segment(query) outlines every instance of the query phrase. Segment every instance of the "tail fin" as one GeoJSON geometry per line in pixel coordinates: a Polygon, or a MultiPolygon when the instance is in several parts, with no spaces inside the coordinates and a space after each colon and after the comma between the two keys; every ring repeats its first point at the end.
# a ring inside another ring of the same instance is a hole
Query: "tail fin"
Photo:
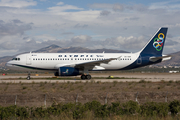
{"type": "Polygon", "coordinates": [[[154,35],[146,45],[140,52],[142,53],[140,54],[145,54],[158,55],[162,55],[164,45],[166,37],[166,35],[168,28],[162,27],[154,34],[154,35]]]}

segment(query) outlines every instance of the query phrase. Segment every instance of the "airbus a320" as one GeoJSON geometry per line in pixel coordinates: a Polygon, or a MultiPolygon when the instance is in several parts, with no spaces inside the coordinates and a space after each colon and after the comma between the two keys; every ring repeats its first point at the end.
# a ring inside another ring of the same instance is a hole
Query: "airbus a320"
{"type": "MultiPolygon", "coordinates": [[[[162,55],[164,44],[165,44],[166,36],[168,28],[164,27],[163,27],[158,30],[145,46],[139,52],[133,53],[32,53],[22,54],[17,56],[10,61],[6,63],[6,66],[11,69],[18,70],[35,71],[39,70],[54,71],[54,75],[57,76],[74,76],[81,75],[81,79],[91,79],[91,74],[90,76],[89,71],[104,71],[127,70],[141,67],[153,64],[159,63],[162,61],[171,59],[172,58],[168,55],[162,55]]],[[[30,74],[28,74],[27,79],[30,79],[30,74]]]]}

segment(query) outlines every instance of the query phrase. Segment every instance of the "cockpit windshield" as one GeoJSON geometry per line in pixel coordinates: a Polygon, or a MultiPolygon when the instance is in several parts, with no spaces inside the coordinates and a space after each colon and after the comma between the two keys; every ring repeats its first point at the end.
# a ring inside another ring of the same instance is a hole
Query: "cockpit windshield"
{"type": "Polygon", "coordinates": [[[20,58],[14,58],[11,60],[20,61],[20,58]]]}

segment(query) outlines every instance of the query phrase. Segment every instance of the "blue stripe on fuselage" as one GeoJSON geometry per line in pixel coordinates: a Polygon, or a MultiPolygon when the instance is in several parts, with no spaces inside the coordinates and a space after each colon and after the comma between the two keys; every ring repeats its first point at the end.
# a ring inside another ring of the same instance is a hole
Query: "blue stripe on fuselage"
{"type": "MultiPolygon", "coordinates": [[[[131,64],[124,68],[118,70],[127,70],[141,67],[153,64],[159,63],[163,60],[161,59],[154,62],[150,61],[149,58],[153,56],[151,55],[141,55],[141,64],[138,64],[137,61],[139,57],[138,57],[136,61],[135,61],[131,64]]],[[[156,57],[157,57],[157,56],[156,55],[156,57]]]]}

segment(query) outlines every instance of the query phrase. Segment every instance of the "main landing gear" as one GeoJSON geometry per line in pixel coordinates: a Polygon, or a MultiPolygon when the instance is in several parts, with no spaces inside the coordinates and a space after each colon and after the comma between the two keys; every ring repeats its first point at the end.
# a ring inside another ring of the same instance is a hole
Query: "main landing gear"
{"type": "Polygon", "coordinates": [[[86,75],[82,74],[81,77],[82,80],[89,79],[87,80],[91,79],[91,75],[87,74],[89,75],[86,75]]]}

